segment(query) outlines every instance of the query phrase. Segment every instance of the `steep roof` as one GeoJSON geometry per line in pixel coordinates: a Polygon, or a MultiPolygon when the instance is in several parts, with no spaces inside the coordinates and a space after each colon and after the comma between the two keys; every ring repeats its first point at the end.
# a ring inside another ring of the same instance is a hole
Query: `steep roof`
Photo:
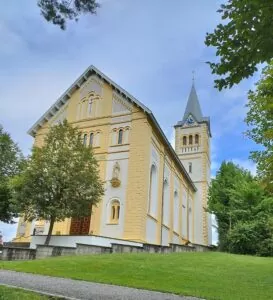
{"type": "Polygon", "coordinates": [[[199,101],[196,91],[194,83],[193,82],[191,89],[188,99],[186,107],[182,121],[178,121],[178,123],[174,126],[176,127],[183,126],[185,123],[189,115],[192,115],[193,117],[197,122],[198,123],[205,123],[207,124],[210,137],[211,137],[210,122],[210,118],[208,117],[204,117],[202,113],[201,107],[199,101]]]}
{"type": "Polygon", "coordinates": [[[182,121],[183,121],[184,123],[190,114],[197,120],[195,121],[201,122],[203,117],[200,105],[197,94],[195,88],[195,87],[193,82],[192,86],[185,111],[182,121]]]}
{"type": "Polygon", "coordinates": [[[148,117],[152,123],[156,128],[179,167],[181,171],[195,192],[197,190],[189,175],[185,169],[183,165],[177,155],[158,123],[151,110],[135,98],[104,74],[92,65],[85,70],[85,71],[57,100],[42,116],[28,131],[28,135],[29,134],[34,137],[38,129],[46,122],[54,116],[71,97],[74,91],[79,88],[87,81],[90,76],[95,74],[101,79],[108,83],[115,90],[121,94],[129,101],[141,109],[148,117]]]}

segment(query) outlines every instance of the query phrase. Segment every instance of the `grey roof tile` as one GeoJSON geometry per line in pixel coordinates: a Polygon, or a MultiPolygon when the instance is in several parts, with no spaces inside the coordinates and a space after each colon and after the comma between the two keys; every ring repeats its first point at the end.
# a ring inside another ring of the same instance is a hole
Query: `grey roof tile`
{"type": "Polygon", "coordinates": [[[184,115],[182,121],[184,123],[190,114],[195,118],[197,122],[201,122],[203,118],[203,117],[200,105],[197,94],[195,88],[194,83],[193,83],[188,100],[184,115]]]}

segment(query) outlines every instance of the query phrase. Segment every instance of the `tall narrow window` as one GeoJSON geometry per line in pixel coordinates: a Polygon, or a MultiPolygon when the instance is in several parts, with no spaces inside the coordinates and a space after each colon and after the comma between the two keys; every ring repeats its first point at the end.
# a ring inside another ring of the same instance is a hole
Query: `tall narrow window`
{"type": "Polygon", "coordinates": [[[193,143],[193,138],[191,134],[189,137],[189,145],[192,145],[193,143]]]}
{"type": "Polygon", "coordinates": [[[169,224],[169,217],[170,193],[169,185],[167,179],[165,179],[163,185],[163,224],[168,226],[169,224]]]}
{"type": "Polygon", "coordinates": [[[189,162],[189,173],[192,173],[192,164],[193,163],[189,162]]]}
{"type": "Polygon", "coordinates": [[[157,178],[157,169],[155,165],[154,164],[151,166],[150,173],[150,181],[149,198],[149,202],[148,213],[152,215],[152,216],[156,218],[157,216],[157,193],[158,189],[157,178]]]}
{"type": "Polygon", "coordinates": [[[99,147],[100,145],[100,132],[97,132],[94,137],[94,145],[95,147],[99,147]]]}
{"type": "Polygon", "coordinates": [[[112,200],[111,207],[111,211],[110,222],[114,224],[117,224],[119,220],[120,214],[120,204],[118,200],[114,200],[113,202],[112,200]]]}
{"type": "Polygon", "coordinates": [[[118,144],[122,144],[123,140],[123,131],[121,128],[118,133],[118,144]]]}
{"type": "Polygon", "coordinates": [[[187,137],[185,136],[183,136],[183,145],[187,145],[187,137]]]}
{"type": "Polygon", "coordinates": [[[197,133],[195,136],[195,144],[199,144],[199,135],[197,133]]]}
{"type": "Polygon", "coordinates": [[[81,104],[81,119],[85,118],[86,116],[86,101],[82,101],[81,104]]]}
{"type": "Polygon", "coordinates": [[[87,142],[87,134],[84,134],[83,141],[84,146],[86,146],[87,142]]]}
{"type": "Polygon", "coordinates": [[[119,205],[116,207],[117,211],[116,212],[117,216],[117,220],[119,220],[120,210],[120,206],[119,205]]]}
{"type": "Polygon", "coordinates": [[[174,196],[173,213],[173,230],[177,232],[179,231],[179,199],[178,192],[176,191],[174,192],[174,196]]]}
{"type": "Polygon", "coordinates": [[[92,112],[92,100],[89,100],[88,105],[88,115],[90,116],[92,112]]]}
{"type": "Polygon", "coordinates": [[[94,134],[95,133],[90,133],[89,146],[93,146],[94,134]]]}

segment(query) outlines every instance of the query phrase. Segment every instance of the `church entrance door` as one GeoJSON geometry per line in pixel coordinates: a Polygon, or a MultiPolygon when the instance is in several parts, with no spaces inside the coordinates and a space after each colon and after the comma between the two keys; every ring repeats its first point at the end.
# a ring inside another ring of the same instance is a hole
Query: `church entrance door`
{"type": "Polygon", "coordinates": [[[70,235],[85,235],[89,234],[89,230],[91,218],[91,216],[86,217],[72,218],[70,228],[70,235]]]}

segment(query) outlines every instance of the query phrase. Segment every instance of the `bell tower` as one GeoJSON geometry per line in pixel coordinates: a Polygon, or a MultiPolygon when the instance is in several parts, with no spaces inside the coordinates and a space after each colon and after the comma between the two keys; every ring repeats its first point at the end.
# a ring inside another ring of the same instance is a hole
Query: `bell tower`
{"type": "Polygon", "coordinates": [[[174,126],[175,130],[175,150],[182,163],[195,185],[197,189],[193,198],[191,206],[193,207],[193,212],[191,207],[188,208],[188,214],[193,213],[193,221],[189,226],[193,225],[193,235],[189,238],[191,242],[199,244],[207,245],[211,244],[211,216],[206,212],[208,192],[208,188],[210,183],[210,167],[211,163],[210,156],[210,140],[211,136],[210,125],[210,119],[203,116],[195,87],[193,82],[182,121],[180,121],[174,126]]]}

